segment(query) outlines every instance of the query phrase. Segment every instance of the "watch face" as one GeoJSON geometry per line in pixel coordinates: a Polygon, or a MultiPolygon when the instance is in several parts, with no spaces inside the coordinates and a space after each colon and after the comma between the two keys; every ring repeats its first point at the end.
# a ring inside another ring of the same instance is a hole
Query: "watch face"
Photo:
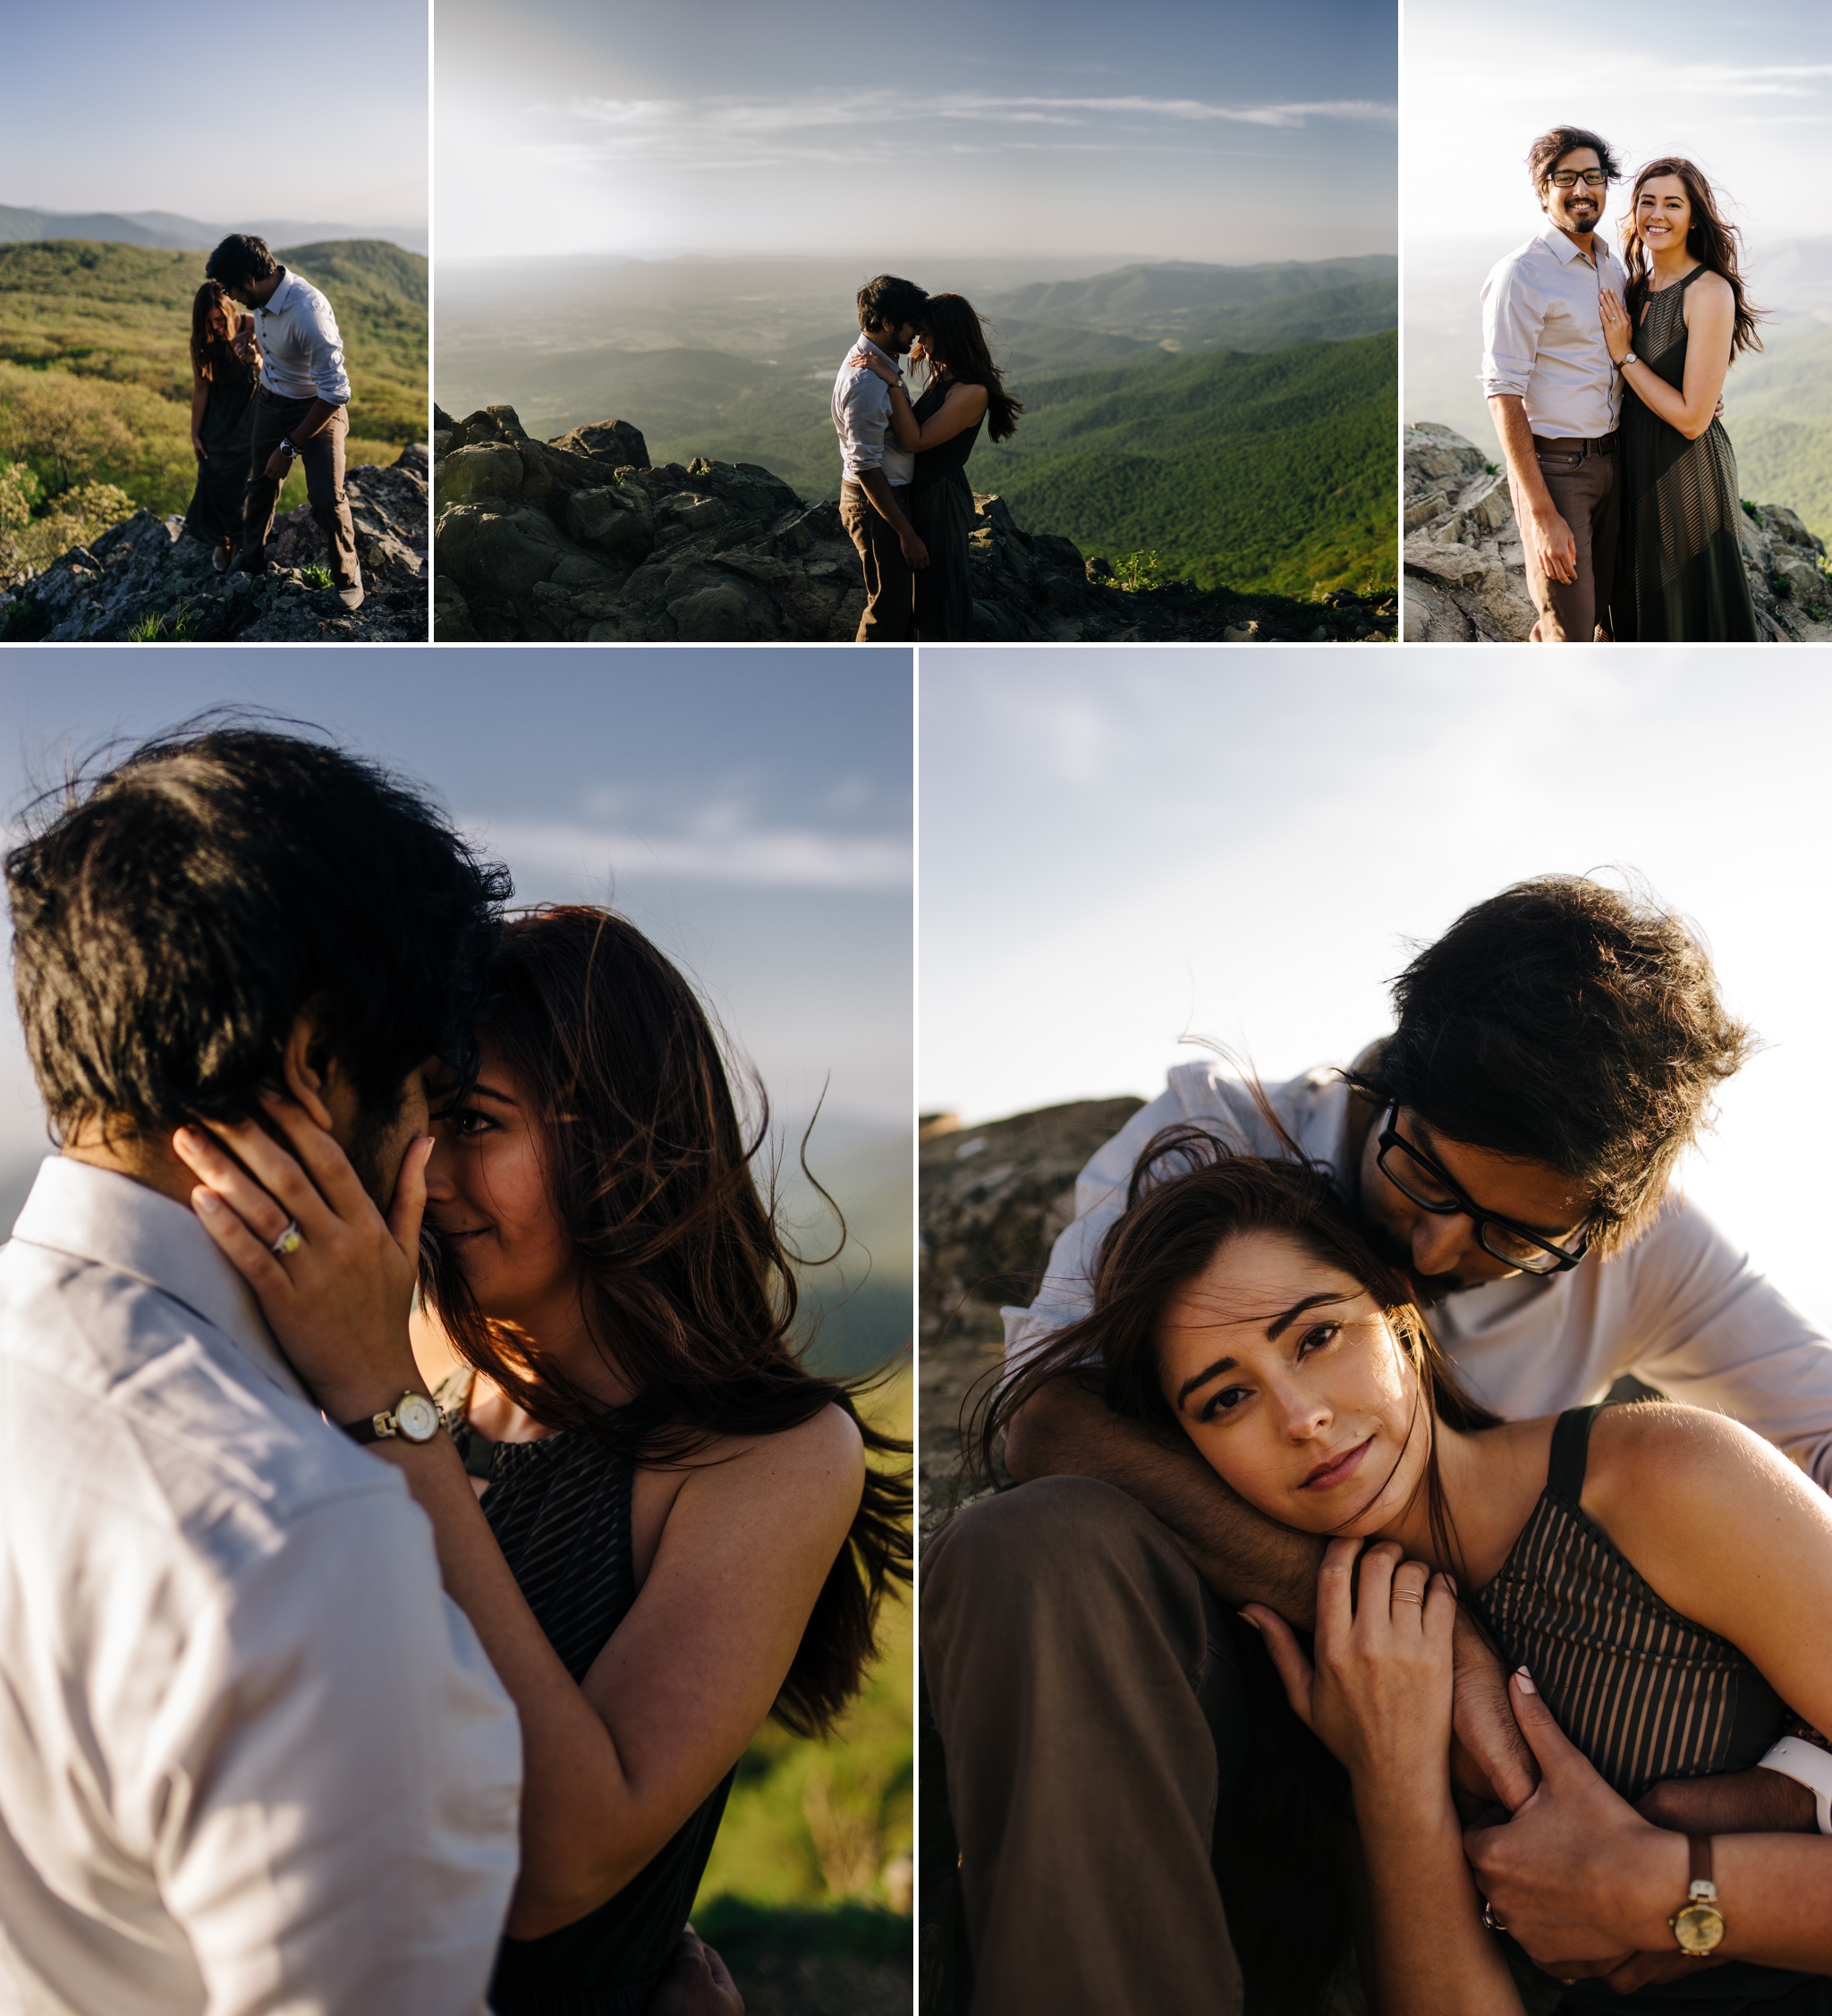
{"type": "Polygon", "coordinates": [[[440,1426],[440,1415],[433,1402],[423,1394],[411,1393],[404,1395],[394,1410],[397,1430],[401,1436],[411,1442],[423,1443],[430,1440],[440,1426]]]}
{"type": "Polygon", "coordinates": [[[1709,1953],[1717,1947],[1724,1936],[1725,1924],[1717,1905],[1701,1902],[1690,1903],[1680,1910],[1672,1923],[1678,1944],[1688,1953],[1698,1954],[1709,1953]]]}

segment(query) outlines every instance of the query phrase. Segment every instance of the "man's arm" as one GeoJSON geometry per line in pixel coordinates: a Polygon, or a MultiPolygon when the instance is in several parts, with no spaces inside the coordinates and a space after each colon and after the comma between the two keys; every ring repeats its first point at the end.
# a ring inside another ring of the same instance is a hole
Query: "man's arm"
{"type": "Polygon", "coordinates": [[[1547,578],[1566,583],[1575,580],[1575,543],[1573,535],[1553,502],[1539,469],[1522,397],[1515,394],[1492,394],[1487,402],[1502,445],[1517,505],[1527,513],[1521,529],[1524,538],[1531,540],[1537,564],[1547,578]]]}
{"type": "MultiPolygon", "coordinates": [[[[1321,1539],[1279,1526],[1244,1504],[1183,1440],[1110,1412],[1098,1394],[1073,1377],[1053,1379],[1021,1408],[1006,1436],[1005,1467],[1019,1482],[1047,1474],[1094,1478],[1125,1491],[1174,1532],[1206,1582],[1228,1604],[1264,1603],[1301,1630],[1314,1626],[1317,1579],[1326,1545],[1321,1539]]],[[[1501,1664],[1465,1611],[1459,1610],[1457,1631],[1453,1771],[1458,1789],[1476,1804],[1497,1803],[1513,1811],[1531,1793],[1538,1775],[1509,1709],[1501,1664]]]]}

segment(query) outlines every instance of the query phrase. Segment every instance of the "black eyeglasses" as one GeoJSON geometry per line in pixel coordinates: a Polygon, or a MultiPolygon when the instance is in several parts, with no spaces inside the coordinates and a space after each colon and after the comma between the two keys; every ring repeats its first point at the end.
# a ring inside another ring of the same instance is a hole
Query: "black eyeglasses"
{"type": "Polygon", "coordinates": [[[1396,1132],[1398,1101],[1390,1105],[1379,1132],[1377,1166],[1393,1185],[1424,1211],[1439,1216],[1460,1214],[1471,1218],[1482,1249],[1509,1266],[1532,1275],[1548,1275],[1574,1268],[1588,1250],[1589,1234],[1582,1226],[1561,1245],[1511,1221],[1485,1214],[1435,1161],[1396,1132]]]}
{"type": "Polygon", "coordinates": [[[1563,190],[1570,190],[1581,180],[1588,188],[1603,188],[1607,179],[1606,173],[1601,168],[1586,171],[1554,170],[1549,178],[1553,184],[1563,190]]]}

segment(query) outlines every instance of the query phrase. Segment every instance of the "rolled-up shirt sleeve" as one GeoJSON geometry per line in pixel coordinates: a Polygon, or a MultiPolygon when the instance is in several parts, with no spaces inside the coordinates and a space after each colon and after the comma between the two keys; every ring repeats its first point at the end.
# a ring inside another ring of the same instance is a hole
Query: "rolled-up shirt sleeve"
{"type": "Polygon", "coordinates": [[[212,2016],[267,2016],[311,2007],[350,2016],[484,2016],[484,1994],[515,1874],[521,1757],[518,1723],[471,1626],[440,1590],[430,1527],[403,1494],[338,1502],[307,1514],[266,1559],[254,1562],[192,1632],[155,1728],[162,1739],[132,1758],[165,1905],[188,1938],[212,2016]]]}
{"type": "Polygon", "coordinates": [[[1484,349],[1480,376],[1485,396],[1525,395],[1538,353],[1545,309],[1523,279],[1514,260],[1505,261],[1490,275],[1482,293],[1484,349]]]}
{"type": "Polygon", "coordinates": [[[301,305],[300,315],[310,345],[309,368],[318,397],[332,405],[348,404],[352,392],[346,370],[341,337],[331,306],[320,297],[316,301],[309,298],[301,305]]]}
{"type": "Polygon", "coordinates": [[[845,479],[856,481],[860,473],[882,468],[890,406],[888,390],[876,375],[861,369],[852,376],[839,402],[838,428],[845,479]]]}

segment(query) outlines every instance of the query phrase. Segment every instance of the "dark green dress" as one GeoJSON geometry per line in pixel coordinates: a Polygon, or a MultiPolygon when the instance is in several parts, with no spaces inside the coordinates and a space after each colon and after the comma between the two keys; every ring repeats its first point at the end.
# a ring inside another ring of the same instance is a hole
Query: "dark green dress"
{"type": "MultiPolygon", "coordinates": [[[[489,1480],[481,1502],[488,1524],[538,1622],[575,1682],[580,1681],[635,1600],[631,1515],[634,1466],[625,1455],[579,1431],[560,1432],[529,1443],[490,1443],[466,1420],[454,1432],[469,1472],[489,1480]]],[[[502,1940],[488,1994],[493,2016],[640,2016],[673,1958],[713,1845],[732,1783],[731,1773],[622,1891],[573,1923],[539,1938],[502,1940]]],[[[471,1376],[460,1371],[442,1385],[437,1398],[449,1419],[468,1402],[471,1376]]]]}
{"type": "Polygon", "coordinates": [[[225,347],[213,362],[200,432],[207,459],[198,464],[196,487],[184,521],[183,533],[216,546],[225,543],[234,549],[242,545],[245,499],[250,471],[250,444],[253,402],[259,382],[259,367],[242,362],[225,347]]]}
{"type": "MultiPolygon", "coordinates": [[[[1734,451],[1720,419],[1692,441],[1654,413],[1625,385],[1620,424],[1618,475],[1624,489],[1612,614],[1612,632],[1618,641],[1756,640],[1760,635],[1742,558],[1738,487],[1734,451]]],[[[1708,268],[1701,267],[1675,284],[1647,296],[1633,337],[1635,355],[1676,390],[1683,388],[1688,340],[1682,307],[1686,289],[1708,268]]]]}
{"type": "MultiPolygon", "coordinates": [[[[908,510],[912,526],[929,550],[929,565],[914,575],[914,629],[920,641],[969,641],[972,633],[972,604],[969,563],[975,504],[964,469],[983,423],[983,419],[937,446],[916,453],[908,510]]],[[[946,377],[929,386],[912,409],[920,424],[938,412],[955,380],[946,377]]]]}

